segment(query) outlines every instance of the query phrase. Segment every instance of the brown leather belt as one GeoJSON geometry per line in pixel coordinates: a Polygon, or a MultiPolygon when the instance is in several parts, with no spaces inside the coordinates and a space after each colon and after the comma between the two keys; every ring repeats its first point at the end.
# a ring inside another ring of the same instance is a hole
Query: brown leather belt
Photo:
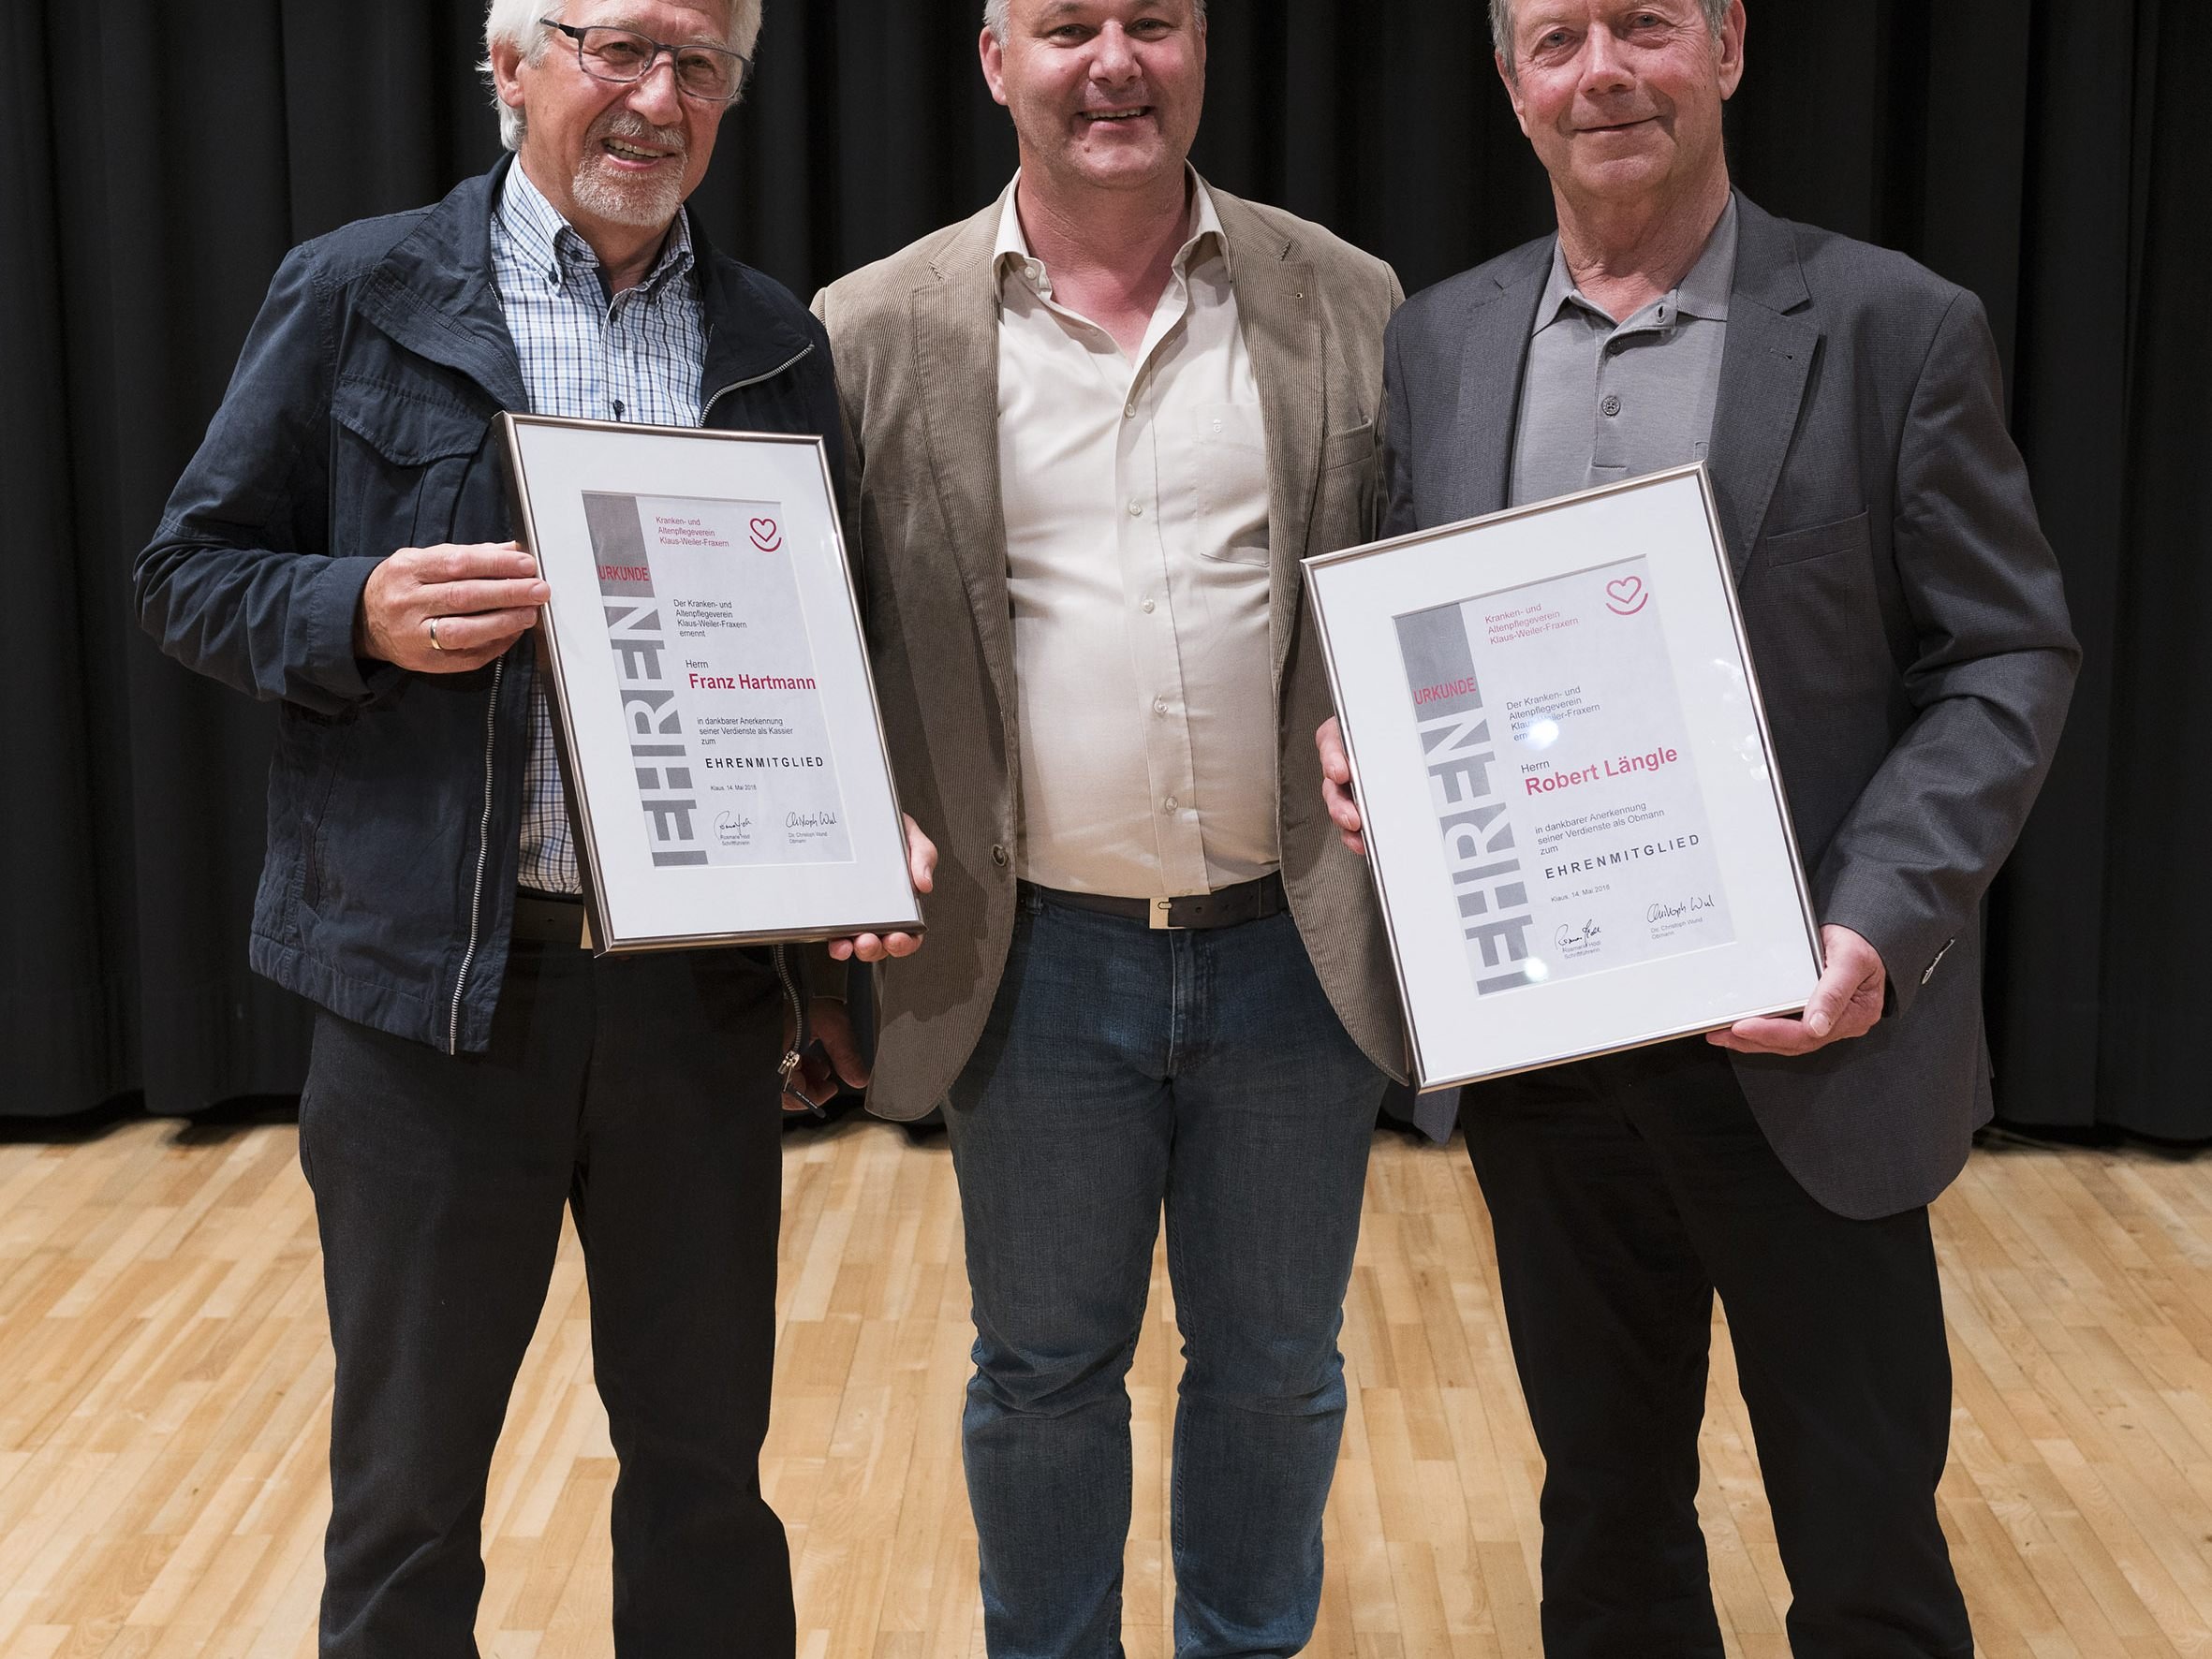
{"type": "Polygon", "coordinates": [[[511,937],[532,943],[582,947],[585,913],[581,898],[518,891],[513,903],[511,937]]]}
{"type": "Polygon", "coordinates": [[[1069,891],[1025,883],[1045,902],[1145,924],[1154,931],[1216,929],[1239,925],[1275,916],[1287,906],[1280,874],[1272,874],[1205,894],[1157,899],[1129,898],[1069,891]]]}

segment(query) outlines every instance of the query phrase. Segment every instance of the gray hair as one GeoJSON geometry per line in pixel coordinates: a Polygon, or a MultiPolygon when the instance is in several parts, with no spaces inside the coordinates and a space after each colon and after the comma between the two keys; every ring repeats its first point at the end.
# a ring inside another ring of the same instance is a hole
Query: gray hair
{"type": "MultiPolygon", "coordinates": [[[[544,18],[564,16],[568,0],[488,0],[485,26],[486,58],[478,67],[489,80],[494,75],[490,55],[493,46],[504,43],[513,48],[529,65],[540,63],[551,45],[553,32],[541,26],[544,18]]],[[[729,16],[728,43],[730,49],[749,58],[753,53],[762,24],[763,0],[721,0],[729,16]]],[[[494,87],[494,103],[499,118],[501,142],[509,151],[519,151],[527,126],[524,111],[506,105],[494,87]]]]}
{"type": "MultiPolygon", "coordinates": [[[[1510,67],[1515,63],[1512,49],[1512,0],[1489,0],[1489,14],[1495,50],[1510,67]]],[[[1698,0],[1713,36],[1718,37],[1725,22],[1731,0],[1698,0]]],[[[998,0],[1002,10],[1004,0],[998,0]]]]}
{"type": "MultiPolygon", "coordinates": [[[[1010,0],[984,0],[983,25],[1003,47],[1009,32],[1010,0]]],[[[1202,26],[1206,16],[1206,0],[1191,0],[1195,20],[1202,26]]]]}

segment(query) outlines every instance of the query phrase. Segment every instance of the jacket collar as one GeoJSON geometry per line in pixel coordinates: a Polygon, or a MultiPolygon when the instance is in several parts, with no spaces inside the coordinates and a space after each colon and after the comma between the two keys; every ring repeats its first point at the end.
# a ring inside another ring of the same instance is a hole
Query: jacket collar
{"type": "Polygon", "coordinates": [[[411,352],[466,375],[502,409],[521,411],[530,406],[514,345],[508,331],[494,280],[490,236],[491,216],[513,158],[506,156],[490,173],[466,180],[429,210],[363,280],[358,314],[411,352]]]}
{"type": "Polygon", "coordinates": [[[1552,241],[1540,239],[1501,257],[1488,267],[1489,280],[1472,283],[1459,332],[1462,343],[1456,452],[1467,460],[1445,489],[1438,522],[1450,522],[1497,512],[1507,507],[1522,385],[1539,302],[1552,266],[1552,241]]]}
{"type": "Polygon", "coordinates": [[[998,290],[994,280],[995,238],[1003,208],[995,200],[950,232],[930,257],[930,278],[914,288],[909,299],[921,420],[938,511],[969,603],[995,697],[1005,711],[1017,707],[996,420],[998,290]]]}
{"type": "MultiPolygon", "coordinates": [[[[428,212],[365,278],[358,309],[363,317],[412,352],[465,374],[501,409],[520,411],[529,407],[514,346],[495,291],[490,240],[491,217],[514,158],[507,156],[488,173],[465,181],[428,212]]],[[[728,388],[772,375],[807,355],[812,344],[793,319],[781,315],[745,267],[716,254],[700,224],[686,208],[706,338],[701,404],[728,388]]]]}
{"type": "Polygon", "coordinates": [[[794,303],[777,305],[760,279],[739,260],[718,254],[696,215],[686,207],[695,255],[706,343],[701,392],[702,411],[720,392],[787,371],[814,351],[815,341],[801,329],[804,312],[794,303]]]}
{"type": "Polygon", "coordinates": [[[1236,197],[1214,190],[1213,198],[1230,253],[1240,326],[1265,412],[1271,558],[1270,630],[1274,681],[1278,691],[1295,625],[1303,585],[1302,559],[1310,549],[1326,427],[1326,358],[1321,310],[1313,266],[1292,235],[1273,226],[1262,214],[1236,197]]]}
{"type": "Polygon", "coordinates": [[[1739,250],[1708,465],[1734,573],[1742,578],[1767,515],[1791,441],[1794,435],[1823,332],[1791,226],[1763,212],[1739,194],[1739,250]]]}

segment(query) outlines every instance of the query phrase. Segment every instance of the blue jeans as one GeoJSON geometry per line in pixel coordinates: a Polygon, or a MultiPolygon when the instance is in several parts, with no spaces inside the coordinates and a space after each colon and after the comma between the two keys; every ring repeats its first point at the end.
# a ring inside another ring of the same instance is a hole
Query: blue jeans
{"type": "Polygon", "coordinates": [[[1006,973],[983,1037],[954,1088],[946,1112],[962,1198],[978,1340],[963,1427],[966,1471],[979,1534],[988,1650],[994,1659],[1116,1659],[1132,1473],[1127,1375],[1140,1333],[1163,1201],[1172,1279],[1186,1358],[1174,1433],[1172,1515],[1178,1659],[1245,1659],[1296,1653],[1311,1635],[1322,1584],[1322,1520],[1347,1404],[1337,1337],[1356,1242],[1367,1153],[1385,1080],[1348,1036],[1322,991],[1289,914],[1216,931],[1170,932],[1053,903],[1025,888],[1006,973]]]}

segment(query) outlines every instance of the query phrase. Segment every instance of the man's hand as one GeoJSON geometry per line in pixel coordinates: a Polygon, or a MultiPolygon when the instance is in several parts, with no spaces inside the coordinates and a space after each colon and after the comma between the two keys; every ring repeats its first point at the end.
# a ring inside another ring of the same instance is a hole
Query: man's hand
{"type": "Polygon", "coordinates": [[[1840,925],[1826,925],[1821,932],[1825,967],[1804,1013],[1798,1018],[1745,1020],[1725,1030],[1708,1034],[1708,1042],[1739,1053],[1795,1056],[1809,1054],[1834,1042],[1861,1036],[1873,1028],[1882,1013],[1887,975],[1880,954],[1863,936],[1840,925]]]}
{"type": "MultiPolygon", "coordinates": [[[[842,998],[817,996],[808,1005],[808,1024],[822,1052],[804,1056],[787,1084],[786,1110],[800,1110],[789,1097],[794,1094],[816,1108],[834,1097],[841,1082],[854,1089],[866,1088],[871,1073],[860,1053],[846,1004],[842,998]]],[[[833,960],[873,962],[913,954],[923,943],[920,936],[896,931],[880,936],[871,933],[829,941],[828,949],[833,960]]],[[[916,890],[925,895],[933,889],[936,849],[909,815],[901,815],[907,845],[910,879],[916,890]]],[[[787,1029],[786,1045],[794,1040],[794,1034],[787,1029]]]]}
{"type": "Polygon", "coordinates": [[[422,673],[454,673],[478,668],[502,654],[537,622],[538,610],[551,597],[548,584],[538,578],[536,561],[515,542],[402,549],[376,565],[364,588],[355,626],[356,654],[422,673]]]}
{"type": "Polygon", "coordinates": [[[1364,857],[1364,822],[1352,792],[1350,764],[1342,738],[1339,719],[1333,716],[1316,730],[1316,741],[1323,775],[1322,794],[1330,817],[1337,827],[1344,844],[1354,853],[1364,857]]]}
{"type": "MultiPolygon", "coordinates": [[[[922,937],[902,932],[880,935],[869,933],[829,941],[828,951],[833,960],[872,962],[908,956],[922,947],[922,937]]],[[[933,888],[937,852],[933,842],[922,832],[912,816],[902,814],[908,856],[910,880],[916,891],[926,896],[933,888]]]]}
{"type": "MultiPolygon", "coordinates": [[[[787,1088],[816,1108],[825,1104],[838,1093],[840,1082],[854,1089],[865,1089],[871,1074],[859,1050],[847,1005],[841,999],[817,996],[808,1005],[809,1030],[819,1044],[823,1054],[804,1056],[787,1088]]],[[[800,1109],[787,1098],[786,1110],[800,1109]]]]}

